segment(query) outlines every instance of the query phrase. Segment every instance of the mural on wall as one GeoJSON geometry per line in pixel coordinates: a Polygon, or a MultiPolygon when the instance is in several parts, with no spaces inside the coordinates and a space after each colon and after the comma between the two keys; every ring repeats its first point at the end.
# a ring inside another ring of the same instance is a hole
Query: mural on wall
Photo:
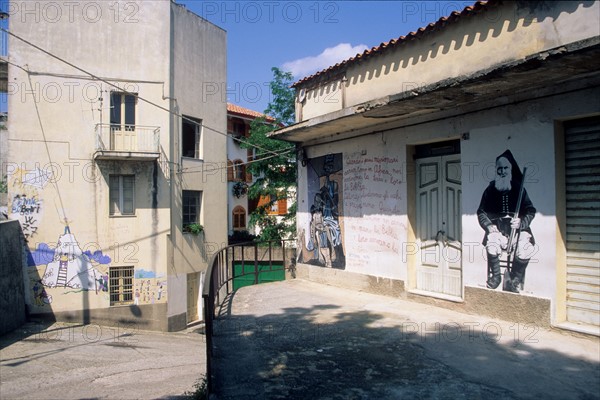
{"type": "Polygon", "coordinates": [[[163,276],[157,276],[153,271],[147,271],[143,269],[135,270],[134,279],[134,305],[147,304],[166,303],[167,283],[167,279],[163,276]]]}
{"type": "MultiPolygon", "coordinates": [[[[42,280],[42,284],[47,287],[68,287],[78,289],[99,291],[106,287],[107,278],[105,281],[103,274],[94,267],[88,254],[84,253],[80,247],[75,237],[70,231],[69,226],[66,226],[63,234],[59,236],[53,259],[46,267],[42,280]]],[[[110,261],[109,257],[105,262],[107,265],[110,261]]]]}
{"type": "MultiPolygon", "coordinates": [[[[100,251],[82,251],[74,234],[70,232],[70,227],[66,224],[63,234],[59,235],[55,248],[46,243],[39,243],[34,251],[27,254],[27,267],[35,267],[29,269],[30,285],[34,300],[34,305],[40,308],[53,302],[53,296],[47,292],[53,289],[68,288],[89,291],[93,291],[97,294],[104,293],[108,294],[108,266],[112,259],[100,251]]],[[[65,294],[64,290],[61,294],[65,294]]]]}
{"type": "Polygon", "coordinates": [[[530,225],[536,214],[536,210],[524,187],[525,181],[524,176],[510,150],[507,150],[495,159],[495,177],[484,191],[477,212],[479,223],[485,232],[483,242],[486,249],[488,274],[486,286],[491,289],[496,289],[502,282],[504,291],[518,293],[524,289],[526,269],[533,254],[535,242],[530,225]],[[503,280],[501,268],[501,261],[506,266],[503,280]]]}
{"type": "Polygon", "coordinates": [[[301,240],[302,250],[299,255],[299,262],[332,268],[345,269],[345,258],[342,237],[343,213],[343,170],[342,153],[337,153],[315,158],[308,160],[307,168],[308,178],[308,188],[309,199],[313,202],[310,206],[310,222],[302,231],[300,236],[301,240]]]}
{"type": "Polygon", "coordinates": [[[401,256],[401,238],[406,228],[401,216],[405,212],[402,208],[403,176],[402,164],[397,155],[390,155],[372,150],[370,155],[366,151],[361,151],[344,153],[343,187],[344,197],[344,229],[346,244],[352,243],[346,250],[346,269],[364,273],[373,273],[375,269],[381,273],[383,265],[395,265],[397,258],[401,256]]]}
{"type": "Polygon", "coordinates": [[[38,168],[34,170],[21,170],[19,167],[15,172],[11,174],[13,178],[10,185],[12,194],[8,208],[9,214],[9,219],[17,220],[20,222],[25,238],[29,238],[35,235],[38,229],[42,219],[43,205],[38,191],[43,189],[48,184],[50,177],[43,171],[38,168]]]}

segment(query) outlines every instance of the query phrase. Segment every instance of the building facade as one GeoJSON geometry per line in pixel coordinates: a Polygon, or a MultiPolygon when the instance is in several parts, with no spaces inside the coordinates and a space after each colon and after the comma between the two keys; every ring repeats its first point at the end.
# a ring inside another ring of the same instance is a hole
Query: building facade
{"type": "MultiPolygon", "coordinates": [[[[271,202],[271,200],[264,197],[257,199],[250,199],[247,194],[248,188],[254,181],[252,175],[248,169],[248,165],[252,162],[255,150],[242,148],[241,144],[250,136],[250,123],[258,118],[264,117],[267,123],[275,123],[274,119],[261,113],[228,102],[227,107],[227,129],[228,133],[227,152],[228,210],[228,231],[230,236],[240,235],[242,241],[245,236],[244,232],[254,235],[260,232],[260,227],[249,227],[248,222],[250,214],[258,207],[271,202]]],[[[283,198],[273,203],[267,213],[278,218],[287,214],[287,199],[283,198]]]]}
{"type": "Polygon", "coordinates": [[[19,220],[27,240],[26,295],[30,314],[54,315],[58,319],[131,324],[140,329],[179,330],[200,317],[202,278],[212,253],[227,241],[225,200],[227,185],[223,168],[226,164],[226,103],[206,86],[221,87],[226,80],[226,32],[169,0],[156,1],[52,3],[52,11],[39,2],[10,2],[9,31],[8,106],[11,117],[8,123],[8,218],[19,220]]]}
{"type": "Polygon", "coordinates": [[[295,83],[297,124],[277,131],[275,137],[299,144],[298,211],[298,276],[353,288],[391,294],[473,313],[544,326],[554,325],[598,335],[600,324],[600,149],[600,110],[598,57],[600,49],[600,4],[596,1],[558,2],[479,2],[419,30],[380,45],[295,83]],[[512,189],[500,189],[500,175],[512,170],[512,189]],[[522,185],[524,190],[515,226],[511,226],[522,185]],[[502,241],[513,231],[515,248],[502,241]],[[492,224],[507,223],[495,237],[492,224]]]}

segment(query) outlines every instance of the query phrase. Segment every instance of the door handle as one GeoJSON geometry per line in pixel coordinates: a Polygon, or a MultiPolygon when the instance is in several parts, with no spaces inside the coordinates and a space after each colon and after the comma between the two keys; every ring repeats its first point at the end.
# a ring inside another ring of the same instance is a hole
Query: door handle
{"type": "Polygon", "coordinates": [[[445,236],[445,231],[443,230],[439,230],[436,234],[435,239],[438,243],[440,240],[440,234],[443,241],[445,236]]]}
{"type": "Polygon", "coordinates": [[[449,242],[444,230],[439,230],[436,235],[435,240],[438,242],[443,242],[444,246],[448,247],[449,242]],[[441,234],[441,238],[440,236],[441,234]]]}

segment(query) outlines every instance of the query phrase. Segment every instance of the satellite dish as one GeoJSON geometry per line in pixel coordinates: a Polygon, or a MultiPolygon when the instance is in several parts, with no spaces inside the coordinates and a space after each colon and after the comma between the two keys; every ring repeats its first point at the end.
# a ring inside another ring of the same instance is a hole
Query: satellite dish
{"type": "Polygon", "coordinates": [[[298,93],[298,102],[300,102],[300,103],[304,101],[306,96],[306,92],[305,88],[302,88],[298,93]]]}

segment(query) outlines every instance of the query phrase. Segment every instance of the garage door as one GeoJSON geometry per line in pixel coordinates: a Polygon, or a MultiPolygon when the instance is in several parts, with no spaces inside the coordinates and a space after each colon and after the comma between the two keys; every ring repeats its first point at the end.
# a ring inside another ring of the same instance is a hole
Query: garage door
{"type": "Polygon", "coordinates": [[[579,121],[565,125],[566,188],[567,278],[567,321],[575,323],[596,326],[600,326],[600,118],[579,121]]]}

